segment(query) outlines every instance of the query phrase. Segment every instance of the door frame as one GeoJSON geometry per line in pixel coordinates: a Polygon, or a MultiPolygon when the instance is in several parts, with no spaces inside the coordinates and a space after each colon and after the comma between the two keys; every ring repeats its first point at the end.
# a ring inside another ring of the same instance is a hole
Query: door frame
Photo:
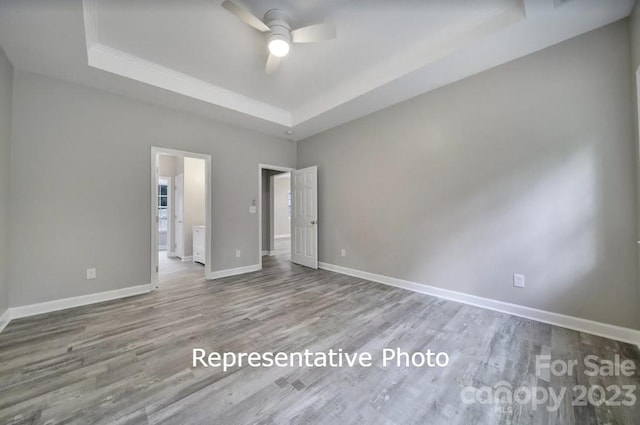
{"type": "Polygon", "coordinates": [[[263,265],[262,258],[262,253],[263,251],[262,246],[263,242],[262,238],[263,220],[262,207],[263,209],[262,188],[262,178],[263,170],[269,170],[285,172],[291,172],[296,170],[293,168],[259,163],[258,166],[258,203],[257,207],[258,219],[258,248],[257,246],[259,270],[261,270],[263,265]]]}
{"type": "Polygon", "coordinates": [[[212,251],[211,247],[212,243],[211,193],[211,155],[152,146],[151,149],[151,254],[151,286],[152,290],[158,289],[158,217],[157,213],[158,207],[158,185],[157,183],[159,175],[159,155],[164,154],[182,158],[187,157],[205,160],[205,211],[206,239],[206,262],[205,266],[204,277],[208,278],[212,271],[212,251]]]}

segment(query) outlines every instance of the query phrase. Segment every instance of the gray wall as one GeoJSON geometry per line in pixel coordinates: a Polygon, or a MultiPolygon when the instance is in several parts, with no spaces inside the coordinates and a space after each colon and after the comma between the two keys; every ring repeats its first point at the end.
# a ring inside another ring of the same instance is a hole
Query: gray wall
{"type": "Polygon", "coordinates": [[[636,237],[637,199],[629,50],[629,26],[625,20],[493,69],[302,141],[298,146],[298,168],[319,165],[319,255],[321,261],[513,303],[629,327],[640,328],[640,302],[636,237]],[[526,274],[526,289],[519,289],[512,286],[512,273],[526,274]],[[347,257],[340,257],[340,248],[346,248],[347,257]]]}
{"type": "Polygon", "coordinates": [[[257,176],[259,162],[295,166],[297,149],[293,143],[100,91],[24,72],[16,72],[14,80],[14,100],[11,184],[11,275],[10,304],[16,306],[150,283],[150,239],[151,145],[209,154],[212,158],[212,262],[213,271],[257,264],[258,214],[249,214],[249,206],[258,194],[257,176]],[[84,280],[87,267],[96,267],[98,278],[90,281],[84,280]],[[240,258],[235,257],[235,249],[243,251],[240,258]]]}
{"type": "Polygon", "coordinates": [[[9,305],[8,301],[9,257],[10,252],[9,245],[9,211],[10,181],[11,131],[12,91],[13,68],[2,50],[0,48],[0,315],[3,315],[9,305]]]}
{"type": "Polygon", "coordinates": [[[629,19],[630,21],[631,45],[632,64],[632,68],[634,73],[640,66],[640,2],[637,2],[633,11],[629,19]]]}
{"type": "MultiPolygon", "coordinates": [[[[638,80],[636,74],[637,71],[640,67],[640,2],[636,2],[635,7],[629,19],[630,25],[631,53],[631,72],[633,107],[633,112],[635,121],[636,147],[636,156],[638,165],[637,172],[638,185],[640,189],[640,124],[639,119],[638,90],[637,86],[638,80]]],[[[640,240],[640,234],[636,237],[640,240]]],[[[638,218],[640,226],[640,215],[638,218]]],[[[639,254],[639,263],[640,261],[640,252],[639,254]]]]}

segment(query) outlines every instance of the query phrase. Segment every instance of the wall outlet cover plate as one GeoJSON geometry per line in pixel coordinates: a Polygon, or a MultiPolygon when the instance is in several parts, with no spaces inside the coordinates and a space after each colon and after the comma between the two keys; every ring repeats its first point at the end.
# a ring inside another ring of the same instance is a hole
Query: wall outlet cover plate
{"type": "Polygon", "coordinates": [[[514,274],[513,277],[513,283],[514,287],[523,288],[525,287],[525,276],[521,274],[514,274]]]}

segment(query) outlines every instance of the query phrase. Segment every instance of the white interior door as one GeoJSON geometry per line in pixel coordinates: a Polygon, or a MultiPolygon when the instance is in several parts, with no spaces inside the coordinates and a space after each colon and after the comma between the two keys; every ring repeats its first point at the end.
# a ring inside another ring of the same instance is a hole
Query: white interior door
{"type": "Polygon", "coordinates": [[[317,207],[317,166],[313,166],[304,169],[292,171],[291,176],[292,208],[291,233],[291,256],[292,262],[316,269],[318,268],[318,252],[317,248],[318,238],[317,207]]]}
{"type": "Polygon", "coordinates": [[[184,256],[184,231],[183,226],[184,204],[184,175],[179,175],[175,177],[175,200],[174,223],[175,254],[182,259],[184,256]]]}

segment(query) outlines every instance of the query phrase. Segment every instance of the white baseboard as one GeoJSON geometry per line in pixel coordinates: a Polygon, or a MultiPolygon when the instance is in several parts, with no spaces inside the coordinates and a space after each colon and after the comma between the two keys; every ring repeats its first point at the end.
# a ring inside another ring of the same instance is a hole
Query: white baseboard
{"type": "Polygon", "coordinates": [[[193,258],[193,256],[184,256],[186,257],[182,257],[181,260],[183,262],[192,262],[193,258]]]}
{"type": "Polygon", "coordinates": [[[429,295],[479,307],[570,329],[633,344],[640,346],[640,330],[631,329],[590,320],[532,308],[445,289],[419,283],[376,274],[327,263],[319,262],[319,267],[331,271],[364,279],[429,295]]]}
{"type": "Polygon", "coordinates": [[[178,255],[174,252],[169,252],[168,250],[167,255],[167,257],[170,258],[176,258],[177,256],[178,255]]]}
{"type": "Polygon", "coordinates": [[[151,292],[151,284],[145,284],[136,286],[114,290],[80,296],[55,300],[46,302],[9,308],[10,320],[71,308],[138,295],[151,292]]]}
{"type": "Polygon", "coordinates": [[[292,236],[289,234],[281,234],[279,235],[274,235],[274,239],[280,239],[289,238],[292,236]]]}
{"type": "Polygon", "coordinates": [[[211,272],[206,275],[206,279],[211,280],[223,278],[261,270],[261,264],[255,264],[253,265],[240,267],[236,268],[217,271],[211,272]]]}
{"type": "Polygon", "coordinates": [[[9,323],[11,319],[11,310],[9,307],[0,317],[0,331],[1,333],[4,329],[9,323]]]}
{"type": "Polygon", "coordinates": [[[262,252],[262,256],[274,256],[276,253],[276,251],[272,251],[264,250],[262,252]]]}

